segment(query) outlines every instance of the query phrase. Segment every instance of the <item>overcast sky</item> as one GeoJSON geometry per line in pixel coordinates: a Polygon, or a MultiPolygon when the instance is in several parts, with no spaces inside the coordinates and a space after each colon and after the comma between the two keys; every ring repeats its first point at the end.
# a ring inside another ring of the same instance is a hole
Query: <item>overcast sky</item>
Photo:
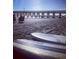
{"type": "Polygon", "coordinates": [[[13,9],[16,10],[59,10],[60,9],[65,10],[66,8],[66,0],[13,0],[13,9]]]}

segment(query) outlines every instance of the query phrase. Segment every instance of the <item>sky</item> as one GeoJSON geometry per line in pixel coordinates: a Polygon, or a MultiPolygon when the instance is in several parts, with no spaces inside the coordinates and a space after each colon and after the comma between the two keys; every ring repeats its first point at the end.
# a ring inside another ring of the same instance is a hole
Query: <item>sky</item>
{"type": "Polygon", "coordinates": [[[20,11],[23,10],[21,11],[27,10],[37,11],[36,10],[38,11],[39,10],[61,10],[59,9],[64,10],[66,9],[66,0],[13,0],[13,10],[16,11],[20,11]]]}

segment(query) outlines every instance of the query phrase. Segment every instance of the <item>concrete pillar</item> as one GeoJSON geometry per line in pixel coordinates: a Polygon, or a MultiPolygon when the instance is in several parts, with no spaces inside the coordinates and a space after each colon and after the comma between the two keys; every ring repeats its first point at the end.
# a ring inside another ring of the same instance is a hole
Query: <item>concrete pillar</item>
{"type": "Polygon", "coordinates": [[[61,18],[61,13],[59,13],[59,18],[61,18]]]}
{"type": "Polygon", "coordinates": [[[40,15],[40,11],[39,14],[39,18],[41,18],[40,15]]]}
{"type": "Polygon", "coordinates": [[[39,12],[37,12],[37,18],[39,18],[39,12]]]}
{"type": "Polygon", "coordinates": [[[32,13],[32,18],[35,18],[35,12],[32,13]]]}
{"type": "Polygon", "coordinates": [[[44,12],[42,12],[42,14],[41,18],[44,18],[44,12]]]}
{"type": "Polygon", "coordinates": [[[55,18],[55,13],[53,11],[53,18],[55,18]]]}
{"type": "Polygon", "coordinates": [[[13,23],[16,23],[16,16],[17,15],[13,14],[13,23]]]}
{"type": "Polygon", "coordinates": [[[16,23],[20,22],[19,21],[19,18],[21,13],[17,13],[16,18],[16,23]]]}
{"type": "Polygon", "coordinates": [[[49,18],[49,13],[47,11],[47,18],[49,18]]]}

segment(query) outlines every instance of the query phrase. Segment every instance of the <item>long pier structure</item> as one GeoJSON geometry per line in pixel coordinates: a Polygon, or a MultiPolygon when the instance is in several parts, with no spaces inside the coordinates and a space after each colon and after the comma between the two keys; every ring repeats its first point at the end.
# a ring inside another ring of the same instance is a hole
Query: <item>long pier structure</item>
{"type": "Polygon", "coordinates": [[[22,15],[26,17],[27,18],[51,18],[49,17],[56,18],[54,17],[58,15],[59,19],[60,18],[64,15],[66,15],[66,11],[64,10],[58,10],[56,11],[13,11],[13,14],[17,16],[18,17],[20,17],[22,15]]]}

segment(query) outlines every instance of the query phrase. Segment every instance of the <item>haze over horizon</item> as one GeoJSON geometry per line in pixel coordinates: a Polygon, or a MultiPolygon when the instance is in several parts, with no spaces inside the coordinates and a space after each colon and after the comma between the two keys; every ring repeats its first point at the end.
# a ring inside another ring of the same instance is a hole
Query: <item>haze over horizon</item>
{"type": "Polygon", "coordinates": [[[13,0],[13,10],[16,11],[26,11],[24,10],[31,11],[38,11],[43,10],[41,11],[45,10],[43,11],[48,10],[66,10],[66,0],[13,0]]]}

